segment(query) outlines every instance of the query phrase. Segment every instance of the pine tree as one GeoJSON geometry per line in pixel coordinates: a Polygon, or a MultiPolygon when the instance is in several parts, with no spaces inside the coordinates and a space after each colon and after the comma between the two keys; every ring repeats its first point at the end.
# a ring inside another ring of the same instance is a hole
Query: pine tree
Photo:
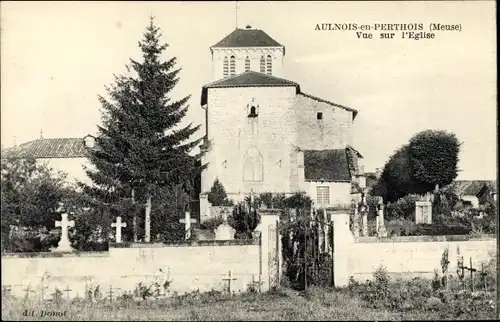
{"type": "Polygon", "coordinates": [[[155,223],[155,231],[163,231],[158,226],[167,222],[177,222],[178,211],[186,201],[181,197],[187,194],[194,176],[199,175],[205,166],[199,162],[201,153],[189,155],[202,139],[189,140],[200,127],[190,124],[181,128],[179,124],[187,112],[189,96],[174,102],[169,96],[179,80],[178,76],[180,69],[175,69],[176,57],[163,62],[160,57],[169,45],[160,43],[160,29],[155,26],[153,16],[151,20],[139,45],[143,58],[141,62],[131,59],[125,75],[115,76],[115,84],[106,88],[110,99],[99,97],[102,108],[102,124],[99,128],[99,134],[96,139],[97,149],[91,152],[90,160],[95,170],[87,169],[87,173],[95,185],[81,185],[94,204],[105,208],[108,215],[119,213],[122,217],[131,210],[135,215],[137,208],[133,203],[145,204],[145,241],[150,242],[150,229],[151,211],[161,212],[152,217],[167,220],[162,223],[155,223]]]}

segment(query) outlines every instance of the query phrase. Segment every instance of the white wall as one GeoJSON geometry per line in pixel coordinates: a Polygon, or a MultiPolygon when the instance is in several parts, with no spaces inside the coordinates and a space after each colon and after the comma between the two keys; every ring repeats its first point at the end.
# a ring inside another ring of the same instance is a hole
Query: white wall
{"type": "Polygon", "coordinates": [[[64,172],[67,176],[67,181],[70,183],[75,183],[77,179],[86,183],[90,183],[90,180],[83,169],[83,165],[90,167],[92,166],[90,162],[87,158],[53,158],[37,159],[37,162],[42,163],[50,167],[54,170],[64,172]]]}
{"type": "Polygon", "coordinates": [[[323,183],[315,181],[307,181],[302,183],[303,190],[310,196],[316,206],[327,207],[332,207],[344,205],[349,205],[351,202],[351,182],[323,182],[323,183]],[[329,187],[330,197],[330,204],[326,205],[319,205],[317,202],[317,193],[316,186],[325,186],[329,187]]]}
{"type": "Polygon", "coordinates": [[[497,242],[495,238],[483,238],[474,240],[458,241],[452,236],[426,236],[402,237],[379,239],[375,238],[363,242],[364,238],[355,239],[349,227],[349,215],[345,213],[332,213],[332,219],[334,223],[334,260],[335,282],[337,287],[347,286],[348,281],[351,276],[356,280],[362,282],[373,278],[373,274],[381,265],[385,267],[390,275],[402,277],[423,276],[432,277],[435,269],[441,270],[441,260],[444,250],[448,248],[450,264],[448,270],[452,275],[456,271],[457,263],[457,249],[464,258],[464,262],[468,263],[470,257],[473,261],[473,265],[480,268],[480,263],[496,257],[497,242]]]}
{"type": "Polygon", "coordinates": [[[226,278],[230,269],[237,280],[232,282],[232,289],[246,291],[246,285],[251,282],[253,278],[258,281],[259,277],[259,245],[233,245],[224,245],[164,246],[158,247],[150,246],[142,248],[110,248],[109,253],[83,253],[83,257],[71,254],[60,257],[34,257],[2,256],[2,285],[20,285],[14,289],[17,296],[22,295],[22,291],[30,282],[33,287],[40,284],[40,279],[44,274],[49,273],[47,284],[51,290],[45,294],[53,293],[56,286],[61,290],[69,284],[72,291],[70,297],[76,297],[78,292],[81,298],[85,291],[85,285],[99,284],[102,291],[107,292],[110,285],[123,291],[133,291],[138,282],[151,283],[156,277],[165,280],[170,269],[171,291],[182,293],[198,289],[208,292],[211,288],[221,290],[224,286],[223,278],[226,278]]]}

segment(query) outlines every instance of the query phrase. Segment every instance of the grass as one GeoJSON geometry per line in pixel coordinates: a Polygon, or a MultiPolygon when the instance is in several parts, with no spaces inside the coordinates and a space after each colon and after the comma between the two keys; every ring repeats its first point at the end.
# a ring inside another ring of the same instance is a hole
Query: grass
{"type": "Polygon", "coordinates": [[[447,316],[447,310],[424,309],[405,311],[395,311],[385,308],[372,308],[365,301],[345,290],[335,290],[311,287],[305,295],[286,289],[264,294],[253,293],[231,296],[219,294],[208,294],[192,293],[185,296],[169,299],[136,301],[132,300],[94,303],[83,302],[39,303],[32,303],[12,298],[2,298],[2,320],[138,320],[188,320],[192,321],[225,320],[239,321],[246,320],[419,320],[466,319],[476,318],[495,319],[495,310],[472,311],[460,316],[447,316]],[[65,317],[39,317],[42,311],[49,311],[66,312],[65,317]],[[35,317],[23,317],[24,310],[35,311],[35,317]]]}

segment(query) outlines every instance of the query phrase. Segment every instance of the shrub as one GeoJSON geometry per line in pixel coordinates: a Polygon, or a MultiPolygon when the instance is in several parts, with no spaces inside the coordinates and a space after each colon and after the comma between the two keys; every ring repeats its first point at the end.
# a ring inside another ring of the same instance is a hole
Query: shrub
{"type": "Polygon", "coordinates": [[[206,220],[200,224],[200,228],[203,229],[210,230],[208,231],[213,231],[219,226],[223,223],[224,220],[222,216],[220,215],[218,216],[212,217],[206,220]]]}
{"type": "Polygon", "coordinates": [[[401,219],[410,220],[414,218],[415,212],[415,202],[421,199],[421,196],[414,194],[409,194],[404,197],[399,199],[394,203],[387,206],[387,219],[401,219]]]}
{"type": "Polygon", "coordinates": [[[212,205],[213,206],[233,206],[234,204],[232,201],[228,200],[226,192],[224,187],[217,177],[214,182],[209,193],[208,194],[208,200],[212,205]]]}
{"type": "Polygon", "coordinates": [[[258,211],[253,207],[249,211],[241,202],[233,208],[232,216],[231,214],[228,219],[229,224],[235,231],[235,239],[250,239],[254,237],[252,233],[260,222],[260,215],[258,211]]]}
{"type": "Polygon", "coordinates": [[[398,219],[389,221],[385,224],[388,235],[389,236],[410,236],[415,233],[417,226],[418,225],[414,222],[409,220],[403,219],[398,219]]]}

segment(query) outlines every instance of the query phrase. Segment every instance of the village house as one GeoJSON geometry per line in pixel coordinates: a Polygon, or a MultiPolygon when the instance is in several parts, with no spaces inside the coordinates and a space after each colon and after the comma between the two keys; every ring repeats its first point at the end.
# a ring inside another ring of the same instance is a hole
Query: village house
{"type": "Polygon", "coordinates": [[[497,185],[496,181],[492,180],[456,180],[451,184],[449,188],[458,196],[464,205],[474,207],[472,208],[477,208],[489,199],[490,200],[497,201],[497,185]]]}
{"type": "Polygon", "coordinates": [[[236,29],[210,48],[213,67],[213,81],[201,88],[201,105],[206,114],[205,143],[202,148],[207,150],[202,163],[208,163],[208,167],[202,174],[201,182],[200,209],[202,216],[209,216],[208,192],[217,178],[224,186],[230,200],[238,201],[252,193],[258,194],[267,192],[291,194],[298,191],[305,191],[319,208],[350,204],[354,192],[359,194],[359,176],[363,173],[359,163],[362,156],[354,147],[352,128],[358,112],[354,109],[312,95],[304,91],[298,83],[285,78],[284,59],[286,48],[263,31],[248,26],[244,29],[236,29]]]}
{"type": "Polygon", "coordinates": [[[82,138],[41,138],[34,140],[2,150],[1,154],[2,162],[7,158],[16,159],[25,159],[32,158],[48,166],[55,172],[61,172],[66,174],[66,182],[72,184],[78,181],[89,183],[90,182],[84,170],[83,166],[89,166],[90,162],[87,157],[88,155],[88,149],[94,148],[95,144],[95,137],[88,135],[82,138]]]}

